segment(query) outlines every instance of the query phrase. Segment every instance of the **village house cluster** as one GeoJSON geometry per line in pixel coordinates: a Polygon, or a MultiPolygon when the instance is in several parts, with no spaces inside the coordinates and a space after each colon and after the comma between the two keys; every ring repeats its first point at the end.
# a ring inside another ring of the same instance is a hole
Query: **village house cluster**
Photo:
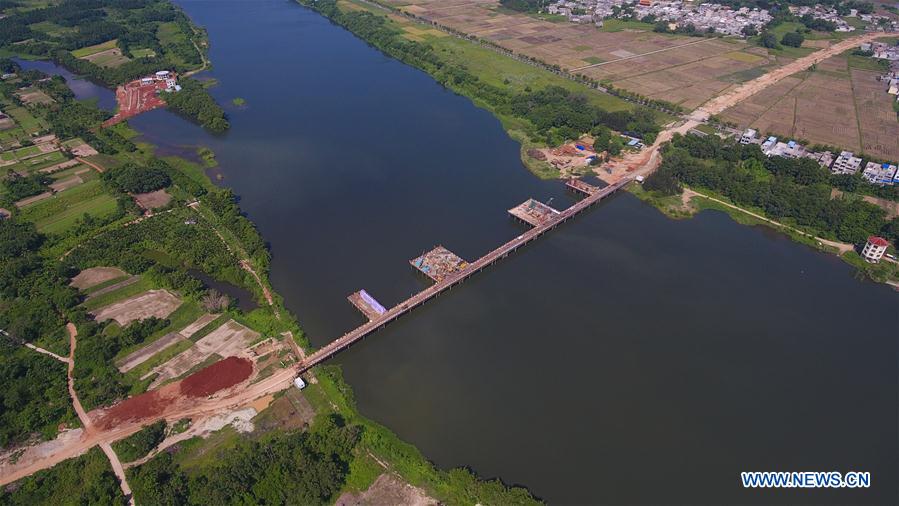
{"type": "Polygon", "coordinates": [[[772,18],[766,9],[750,9],[745,7],[735,10],[723,5],[708,3],[697,4],[689,1],[671,0],[561,0],[547,7],[547,13],[566,16],[570,21],[580,23],[593,23],[601,27],[604,19],[619,17],[632,16],[641,19],[651,16],[660,21],[666,21],[672,24],[672,29],[692,24],[698,31],[712,31],[726,35],[743,36],[742,29],[750,24],[758,29],[770,22],[772,18]]]}
{"type": "Polygon", "coordinates": [[[773,136],[763,137],[754,129],[746,129],[739,138],[740,144],[759,144],[762,151],[766,156],[778,156],[790,158],[811,158],[824,168],[829,170],[835,174],[855,174],[860,172],[865,179],[872,184],[881,185],[893,185],[899,183],[899,171],[896,164],[870,161],[866,163],[861,157],[857,157],[853,152],[843,151],[836,155],[828,151],[817,152],[808,150],[803,146],[795,141],[791,140],[784,142],[773,136]]]}
{"type": "MultiPolygon", "coordinates": [[[[850,32],[856,29],[851,25],[832,7],[823,6],[819,4],[812,6],[790,6],[789,9],[792,14],[798,17],[807,15],[811,15],[814,19],[826,21],[833,23],[836,27],[835,31],[840,32],[850,32]]],[[[854,9],[850,11],[850,16],[857,16],[854,9]]]]}
{"type": "Polygon", "coordinates": [[[759,29],[770,22],[773,18],[767,10],[755,8],[744,7],[734,10],[727,6],[711,3],[705,3],[696,5],[692,2],[642,0],[633,8],[637,19],[643,19],[652,15],[657,21],[667,21],[676,26],[670,27],[693,25],[698,32],[714,32],[727,35],[742,36],[744,28],[750,26],[759,29]]]}
{"type": "MultiPolygon", "coordinates": [[[[613,18],[635,18],[641,20],[649,16],[657,21],[669,22],[671,30],[688,25],[694,26],[697,32],[713,32],[726,35],[744,37],[743,29],[749,25],[759,31],[774,19],[766,9],[742,7],[735,10],[725,5],[686,0],[557,0],[547,7],[546,13],[565,16],[571,22],[603,26],[603,20],[613,18]]],[[[815,19],[833,22],[836,32],[851,32],[856,30],[836,9],[818,4],[813,6],[790,6],[790,12],[798,17],[809,15],[815,19]]],[[[899,22],[873,14],[859,14],[853,8],[848,16],[856,17],[869,24],[871,28],[883,31],[899,31],[899,22]]]]}

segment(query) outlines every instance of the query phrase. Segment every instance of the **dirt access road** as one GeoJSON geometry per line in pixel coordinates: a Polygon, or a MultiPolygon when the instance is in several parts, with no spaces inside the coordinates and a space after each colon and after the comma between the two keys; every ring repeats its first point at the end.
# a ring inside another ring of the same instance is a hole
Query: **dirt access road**
{"type": "MultiPolygon", "coordinates": [[[[144,426],[161,419],[176,421],[183,418],[190,418],[201,420],[231,410],[251,404],[254,400],[290,387],[297,372],[292,368],[287,368],[253,384],[248,384],[251,378],[224,391],[220,395],[202,399],[183,397],[167,406],[163,412],[155,416],[133,421],[127,421],[105,430],[96,427],[93,422],[102,418],[102,409],[85,413],[78,403],[76,410],[85,425],[85,429],[80,437],[67,439],[59,442],[58,448],[50,455],[39,454],[33,458],[24,454],[16,464],[0,468],[0,486],[10,483],[39,471],[53,466],[62,461],[81,455],[94,446],[108,444],[136,433],[144,426]]],[[[120,463],[113,468],[122,467],[120,463]]]]}
{"type": "MultiPolygon", "coordinates": [[[[72,322],[65,324],[70,337],[70,354],[68,359],[67,378],[68,388],[72,401],[74,409],[84,428],[83,434],[88,437],[96,430],[89,415],[84,409],[76,393],[73,374],[74,370],[75,352],[77,344],[77,328],[72,322]]],[[[130,506],[134,506],[133,494],[127,481],[124,469],[117,455],[108,441],[100,444],[102,450],[106,455],[109,460],[114,473],[119,480],[122,491],[130,506]]]]}
{"type": "Polygon", "coordinates": [[[630,153],[620,159],[609,163],[596,171],[598,177],[609,183],[614,183],[627,176],[646,176],[654,171],[662,161],[659,152],[662,145],[670,140],[675,133],[684,134],[708,120],[712,116],[718,114],[776,83],[784,78],[806,69],[826,59],[858,46],[863,43],[887,36],[888,34],[875,32],[844,40],[789,63],[710,100],[691,113],[687,119],[676,123],[663,130],[652,145],[638,152],[630,153]],[[611,174],[605,172],[606,168],[611,169],[611,174]]]}

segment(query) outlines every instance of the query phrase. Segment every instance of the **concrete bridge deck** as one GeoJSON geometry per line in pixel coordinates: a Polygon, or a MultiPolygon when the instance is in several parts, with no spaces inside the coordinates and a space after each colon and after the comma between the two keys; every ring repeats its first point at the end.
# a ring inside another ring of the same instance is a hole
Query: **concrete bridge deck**
{"type": "Polygon", "coordinates": [[[603,188],[589,195],[568,208],[495,249],[469,264],[463,269],[450,273],[446,277],[388,310],[376,318],[360,326],[309,355],[297,365],[297,372],[301,373],[324,361],[393,321],[480,271],[541,236],[548,231],[563,223],[630,183],[632,179],[626,178],[603,188]]]}

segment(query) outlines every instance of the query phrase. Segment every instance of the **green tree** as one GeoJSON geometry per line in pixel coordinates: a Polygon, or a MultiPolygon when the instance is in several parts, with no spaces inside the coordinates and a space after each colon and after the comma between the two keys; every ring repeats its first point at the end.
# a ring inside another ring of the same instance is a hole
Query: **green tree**
{"type": "Polygon", "coordinates": [[[775,36],[775,35],[767,31],[761,33],[759,40],[759,45],[766,48],[775,49],[779,47],[779,45],[775,36]]]}
{"type": "Polygon", "coordinates": [[[795,47],[797,48],[801,46],[804,41],[804,37],[801,33],[795,32],[788,32],[781,38],[781,43],[787,46],[795,47]]]}

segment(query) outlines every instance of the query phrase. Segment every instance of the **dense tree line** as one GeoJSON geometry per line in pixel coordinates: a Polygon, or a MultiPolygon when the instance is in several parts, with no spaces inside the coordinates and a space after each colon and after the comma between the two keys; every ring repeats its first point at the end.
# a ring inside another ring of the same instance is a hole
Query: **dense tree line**
{"type": "Polygon", "coordinates": [[[869,235],[880,234],[895,242],[899,239],[899,223],[896,218],[889,222],[885,219],[885,211],[879,207],[858,199],[831,198],[832,182],[830,173],[809,158],[793,159],[781,157],[765,157],[758,145],[741,145],[733,140],[722,140],[715,136],[699,136],[676,136],[665,148],[661,168],[647,180],[649,187],[670,194],[678,194],[679,184],[709,189],[729,198],[738,204],[762,209],[768,217],[778,220],[789,220],[821,236],[855,244],[864,243],[869,235]]]}
{"type": "Polygon", "coordinates": [[[528,120],[533,127],[530,134],[535,141],[551,141],[555,143],[589,132],[593,127],[602,124],[617,130],[626,129],[651,141],[660,129],[654,124],[652,112],[642,107],[631,111],[608,112],[590,103],[585,97],[556,86],[551,86],[541,90],[526,90],[520,93],[483,82],[463,66],[445,62],[430,45],[407,40],[401,37],[398,32],[387,25],[384,18],[365,11],[342,11],[333,0],[319,0],[315,2],[300,0],[304,4],[321,13],[336,23],[346,28],[390,56],[427,71],[440,83],[470,97],[478,103],[484,104],[500,115],[509,115],[528,120]]]}
{"type": "Polygon", "coordinates": [[[35,352],[4,336],[0,336],[0,383],[3,387],[0,391],[0,447],[5,447],[11,443],[20,442],[32,434],[36,433],[47,439],[54,437],[60,423],[72,424],[78,422],[72,409],[66,383],[66,365],[46,355],[35,352]]]}
{"type": "Polygon", "coordinates": [[[29,506],[37,504],[50,505],[123,505],[127,504],[122,494],[118,481],[111,468],[108,460],[99,448],[94,448],[83,456],[62,462],[49,469],[41,471],[19,481],[13,486],[0,490],[0,506],[29,506]]]}
{"type": "Polygon", "coordinates": [[[203,200],[203,204],[209,207],[216,216],[220,224],[227,228],[241,243],[247,251],[248,255],[260,266],[267,267],[270,260],[270,253],[266,244],[252,222],[244,216],[239,207],[237,199],[231,190],[225,190],[208,193],[203,200]]]}
{"type": "Polygon", "coordinates": [[[711,0],[712,3],[727,5],[735,9],[743,7],[765,9],[772,13],[776,22],[791,17],[789,10],[789,6],[810,6],[821,5],[834,8],[839,14],[844,16],[850,13],[850,9],[856,9],[859,13],[866,14],[872,13],[875,5],[871,2],[852,0],[711,0]]]}
{"type": "Polygon", "coordinates": [[[48,191],[48,185],[54,181],[48,175],[39,173],[27,175],[21,175],[10,168],[2,183],[6,193],[5,197],[12,201],[16,201],[48,191]]]}
{"type": "Polygon", "coordinates": [[[514,95],[511,100],[511,111],[514,115],[528,119],[536,127],[539,134],[549,137],[553,134],[564,139],[574,139],[600,126],[606,126],[615,130],[632,133],[643,138],[649,143],[653,142],[658,131],[653,114],[647,109],[637,109],[633,111],[624,111],[608,112],[589,103],[585,96],[572,93],[566,89],[556,86],[550,86],[542,90],[514,95]]]}
{"type": "Polygon", "coordinates": [[[836,30],[837,26],[833,21],[817,18],[810,14],[806,14],[797,19],[808,29],[825,32],[832,32],[836,30]]]}
{"type": "Polygon", "coordinates": [[[546,7],[549,3],[547,0],[500,0],[500,4],[504,7],[521,12],[535,13],[540,11],[546,7]]]}
{"type": "Polygon", "coordinates": [[[62,364],[21,346],[25,342],[41,341],[42,346],[62,355],[67,355],[68,345],[64,332],[65,314],[74,312],[79,299],[74,289],[67,286],[68,273],[53,261],[44,258],[37,252],[45,240],[30,223],[18,223],[13,219],[0,220],[0,326],[7,334],[0,337],[0,416],[0,446],[26,439],[33,433],[52,438],[56,431],[56,423],[73,421],[73,414],[68,407],[70,402],[65,384],[65,368],[62,364]]]}
{"type": "Polygon", "coordinates": [[[318,418],[309,432],[279,432],[266,435],[259,441],[240,438],[234,447],[219,451],[213,464],[188,475],[178,468],[170,454],[162,453],[143,465],[129,470],[129,480],[137,502],[144,504],[190,505],[223,504],[284,504],[323,505],[333,503],[345,481],[354,450],[362,435],[362,426],[346,424],[337,414],[318,418]]]}
{"type": "Polygon", "coordinates": [[[781,42],[783,45],[797,48],[802,46],[802,44],[804,41],[804,37],[801,33],[795,32],[787,32],[782,36],[781,42]]]}
{"type": "Polygon", "coordinates": [[[140,166],[134,163],[128,163],[122,166],[106,172],[102,175],[102,179],[120,192],[129,193],[146,193],[161,189],[170,185],[171,180],[168,174],[164,169],[157,167],[146,167],[140,166]]]}
{"type": "Polygon", "coordinates": [[[172,93],[166,93],[162,95],[169,108],[188,117],[212,132],[217,133],[225,132],[230,126],[223,110],[215,101],[203,86],[198,81],[191,79],[181,79],[180,83],[182,87],[180,91],[172,93]]]}

